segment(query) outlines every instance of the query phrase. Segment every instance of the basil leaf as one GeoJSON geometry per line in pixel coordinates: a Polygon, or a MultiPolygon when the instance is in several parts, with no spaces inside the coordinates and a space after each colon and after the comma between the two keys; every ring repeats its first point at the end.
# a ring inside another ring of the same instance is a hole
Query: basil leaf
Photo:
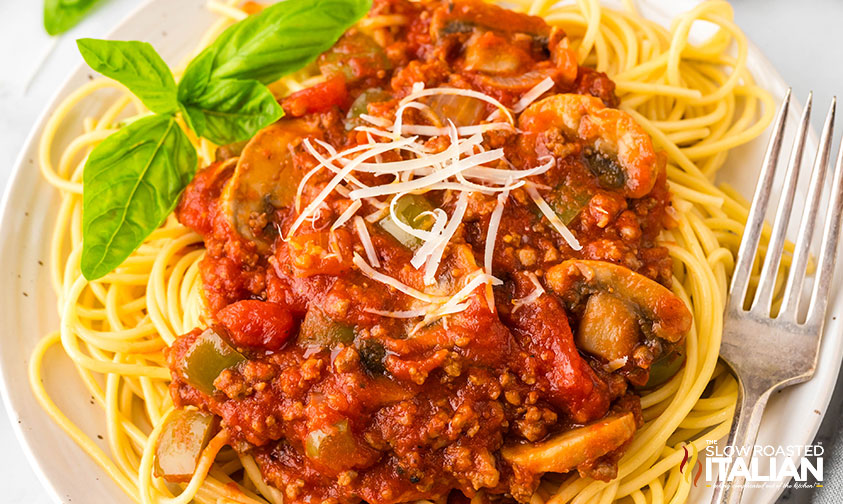
{"type": "Polygon", "coordinates": [[[86,38],[77,40],[77,46],[84,59],[92,69],[123,84],[153,112],[164,114],[175,112],[178,108],[176,83],[168,66],[150,44],[137,41],[112,41],[86,38]]]}
{"type": "Polygon", "coordinates": [[[205,116],[201,111],[188,106],[181,102],[179,102],[179,109],[188,128],[198,137],[204,136],[206,127],[205,116]]]}
{"type": "Polygon", "coordinates": [[[77,24],[100,0],[45,0],[44,4],[43,21],[45,29],[49,35],[57,35],[68,30],[77,24]]]}
{"type": "Polygon", "coordinates": [[[248,139],[261,129],[283,116],[284,112],[268,88],[254,80],[223,79],[218,81],[211,81],[205,89],[203,94],[196,99],[183,104],[191,125],[195,132],[207,138],[218,145],[224,145],[248,139]]]}
{"type": "Polygon", "coordinates": [[[317,58],[319,54],[329,49],[347,29],[366,14],[371,7],[371,0],[286,0],[266,8],[258,14],[252,15],[228,28],[187,67],[179,91],[179,98],[183,100],[190,95],[202,90],[210,81],[225,79],[257,80],[265,84],[273,82],[282,76],[303,67],[317,58]]]}
{"type": "MultiPolygon", "coordinates": [[[[190,62],[181,79],[178,85],[178,99],[181,104],[187,103],[202,95],[208,85],[214,58],[214,54],[211,52],[203,51],[190,62]]],[[[189,125],[194,132],[199,136],[201,136],[203,129],[197,129],[188,121],[189,125]]]]}
{"type": "Polygon", "coordinates": [[[196,170],[197,158],[195,150],[172,116],[155,115],[135,121],[108,137],[91,152],[83,171],[83,248],[81,260],[82,274],[89,280],[100,278],[122,263],[173,210],[182,191],[192,178],[196,170]]]}

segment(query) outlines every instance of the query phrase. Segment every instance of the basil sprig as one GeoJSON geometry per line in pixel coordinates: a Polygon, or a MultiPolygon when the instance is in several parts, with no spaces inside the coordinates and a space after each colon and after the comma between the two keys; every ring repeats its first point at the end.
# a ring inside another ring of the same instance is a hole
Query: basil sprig
{"type": "Polygon", "coordinates": [[[142,42],[81,39],[76,41],[83,58],[95,70],[123,84],[145,104],[154,114],[129,123],[95,147],[86,161],[83,174],[83,246],[80,269],[87,280],[100,278],[122,263],[173,210],[181,193],[195,174],[197,162],[195,149],[175,119],[179,113],[192,132],[217,144],[226,144],[244,140],[283,116],[284,112],[266,85],[308,64],[333,45],[344,32],[371,9],[371,0],[284,0],[227,28],[214,42],[191,61],[178,86],[166,64],[151,45],[142,42]]]}
{"type": "Polygon", "coordinates": [[[78,23],[100,0],[44,0],[43,22],[45,29],[49,35],[57,35],[68,30],[78,23]]]}

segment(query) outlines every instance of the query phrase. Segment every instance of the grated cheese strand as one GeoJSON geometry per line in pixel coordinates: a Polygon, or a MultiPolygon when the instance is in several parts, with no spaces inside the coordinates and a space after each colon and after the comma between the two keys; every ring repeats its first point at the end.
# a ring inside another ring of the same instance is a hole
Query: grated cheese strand
{"type": "Polygon", "coordinates": [[[437,271],[446,247],[448,243],[455,233],[458,227],[461,223],[466,210],[468,201],[467,197],[468,193],[462,192],[460,195],[448,224],[439,236],[438,241],[425,265],[425,269],[423,278],[425,285],[431,285],[435,284],[435,275],[437,271]]]}
{"type": "Polygon", "coordinates": [[[421,329],[440,319],[443,319],[443,326],[447,332],[448,329],[447,316],[465,311],[470,306],[470,302],[465,302],[454,306],[445,311],[441,311],[434,315],[429,315],[425,317],[425,319],[416,324],[409,333],[410,337],[414,335],[421,329]]]}
{"type": "Polygon", "coordinates": [[[422,317],[426,315],[426,310],[411,310],[393,311],[379,310],[366,307],[362,311],[390,318],[406,319],[422,317]]]}
{"type": "Polygon", "coordinates": [[[434,183],[443,181],[461,171],[469,167],[476,166],[503,158],[504,153],[503,149],[495,149],[495,150],[482,153],[467,157],[462,159],[457,163],[452,164],[442,169],[420,178],[405,182],[394,183],[380,186],[362,188],[353,190],[350,194],[350,197],[355,199],[368,197],[388,195],[421,190],[434,183]]]}
{"type": "Polygon", "coordinates": [[[348,221],[351,217],[355,215],[357,211],[362,207],[362,202],[359,200],[354,200],[349,206],[337,219],[333,224],[329,230],[334,231],[340,227],[348,221]]]}
{"type": "MultiPolygon", "coordinates": [[[[308,152],[320,163],[319,166],[327,168],[334,173],[339,173],[341,169],[333,164],[334,161],[342,158],[331,145],[318,139],[313,140],[329,152],[330,158],[326,158],[319,153],[311,144],[310,139],[306,139],[303,144],[308,152]]],[[[369,187],[350,174],[345,177],[345,179],[360,188],[369,187]]]]}
{"type": "Polygon", "coordinates": [[[492,265],[494,249],[497,239],[497,235],[506,201],[510,195],[508,190],[498,195],[496,205],[490,217],[489,224],[486,236],[484,252],[484,267],[486,274],[492,276],[492,265]]]}
{"type": "Polygon", "coordinates": [[[385,118],[370,115],[365,113],[358,116],[363,120],[369,123],[379,127],[390,128],[393,124],[393,122],[385,118]]]}
{"type": "Polygon", "coordinates": [[[396,279],[381,273],[373,269],[360,255],[355,252],[353,258],[353,263],[360,269],[363,274],[371,279],[392,287],[401,292],[409,296],[431,304],[440,304],[445,302],[447,298],[440,296],[436,296],[425,293],[404,284],[396,279]]]}
{"type": "MultiPolygon", "coordinates": [[[[410,263],[414,268],[419,269],[433,252],[439,241],[433,238],[424,242],[416,251],[410,263]]],[[[448,220],[447,214],[442,209],[438,208],[433,211],[435,220],[430,232],[431,237],[436,237],[440,236],[446,225],[448,220]]]]}
{"type": "Polygon", "coordinates": [[[500,187],[479,185],[471,182],[443,182],[434,184],[429,187],[429,190],[448,190],[458,192],[478,192],[487,195],[493,195],[505,191],[510,191],[523,186],[526,181],[520,181],[514,184],[500,187]]]}
{"type": "Polygon", "coordinates": [[[514,304],[513,313],[523,306],[534,303],[546,292],[535,274],[529,271],[525,272],[535,287],[531,293],[524,297],[512,300],[513,306],[514,304]]]}
{"type": "Polygon", "coordinates": [[[447,301],[437,312],[442,312],[447,311],[468,298],[479,286],[488,282],[494,285],[502,284],[502,281],[485,273],[481,270],[477,270],[473,277],[470,281],[447,301]]]}
{"type": "Polygon", "coordinates": [[[564,225],[555,212],[540,195],[535,187],[532,183],[528,183],[525,187],[527,192],[541,211],[572,249],[578,251],[582,249],[582,246],[568,228],[564,225]]]}
{"type": "Polygon", "coordinates": [[[524,110],[544,93],[554,87],[555,83],[553,79],[549,77],[547,77],[525,93],[517,103],[512,106],[512,112],[519,113],[524,110]]]}
{"type": "MultiPolygon", "coordinates": [[[[455,95],[475,98],[486,102],[494,106],[499,111],[505,115],[510,124],[514,124],[515,122],[510,110],[497,100],[483,93],[468,89],[442,87],[423,89],[423,83],[415,83],[422,86],[414,85],[413,92],[404,98],[399,103],[399,107],[405,103],[411,102],[423,97],[437,95],[455,95]]],[[[398,124],[399,118],[395,120],[398,124]]]]}
{"type": "MultiPolygon", "coordinates": [[[[362,162],[376,155],[393,149],[392,142],[388,144],[378,144],[370,150],[362,154],[349,164],[342,168],[323,189],[319,194],[300,214],[294,222],[288,233],[288,237],[292,235],[309,215],[321,204],[340,182],[355,169],[357,165],[357,161],[362,162]]],[[[402,142],[414,142],[416,137],[407,138],[402,142]]],[[[397,141],[398,145],[403,141],[397,141]]]]}
{"type": "MultiPolygon", "coordinates": [[[[412,171],[417,174],[422,170],[428,169],[434,165],[438,165],[451,158],[452,153],[447,149],[437,154],[429,155],[422,159],[415,159],[377,163],[370,163],[364,162],[359,164],[357,171],[378,174],[392,174],[399,172],[412,171]]],[[[461,140],[457,148],[461,154],[465,154],[471,151],[483,141],[482,135],[474,135],[467,139],[461,140]]],[[[340,158],[340,162],[349,162],[351,161],[340,158]]]]}
{"type": "Polygon", "coordinates": [[[380,262],[378,259],[376,251],[373,244],[365,222],[362,217],[356,216],[354,219],[356,230],[366,253],[369,261],[374,268],[380,267],[380,262]]]}
{"type": "Polygon", "coordinates": [[[475,167],[464,170],[462,174],[470,178],[477,178],[492,183],[505,183],[509,184],[508,179],[517,180],[526,178],[530,176],[543,174],[556,165],[555,157],[550,156],[538,159],[548,159],[543,164],[533,168],[525,170],[508,170],[484,167],[475,167]]]}
{"type": "MultiPolygon", "coordinates": [[[[481,134],[489,131],[498,130],[511,130],[514,128],[509,123],[503,122],[493,122],[484,124],[458,127],[457,130],[461,136],[467,136],[475,134],[481,134]]],[[[400,132],[403,134],[407,134],[432,137],[437,136],[442,136],[447,135],[448,131],[447,127],[440,127],[424,125],[402,125],[400,132]]]]}
{"type": "MultiPolygon", "coordinates": [[[[316,152],[316,157],[319,164],[307,172],[303,177],[298,186],[295,201],[295,207],[297,212],[301,212],[301,199],[303,190],[310,178],[335,160],[339,158],[339,156],[334,148],[328,144],[326,148],[331,155],[327,160],[317,153],[310,143],[310,138],[305,138],[303,144],[308,151],[312,154],[316,152]]],[[[343,154],[349,154],[364,151],[372,147],[369,145],[361,145],[343,152],[343,154]]],[[[337,173],[336,167],[332,167],[332,172],[337,173]]]]}

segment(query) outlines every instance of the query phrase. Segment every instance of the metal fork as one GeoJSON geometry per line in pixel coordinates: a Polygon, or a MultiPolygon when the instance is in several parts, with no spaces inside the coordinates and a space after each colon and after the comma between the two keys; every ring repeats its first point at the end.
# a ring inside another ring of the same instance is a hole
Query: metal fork
{"type": "MultiPolygon", "coordinates": [[[[828,209],[817,219],[828,173],[836,100],[832,100],[823,129],[809,184],[808,194],[779,312],[776,316],[771,315],[776,279],[783,253],[786,231],[790,219],[809,126],[812,97],[808,97],[784,176],[784,181],[767,250],[760,273],[760,279],[749,309],[745,309],[751,273],[757,253],[782,146],[791,93],[788,91],[776,117],[737,257],[726,310],[720,356],[733,368],[739,384],[739,398],[727,445],[749,450],[749,456],[742,457],[748,468],[764,409],[772,391],[809,380],[815,372],[840,232],[843,209],[843,147],[839,152],[834,170],[828,209]],[[815,279],[804,321],[800,316],[800,303],[814,229],[822,224],[822,216],[826,217],[815,279]]],[[[737,477],[730,484],[718,478],[712,503],[739,504],[745,481],[737,477]]]]}

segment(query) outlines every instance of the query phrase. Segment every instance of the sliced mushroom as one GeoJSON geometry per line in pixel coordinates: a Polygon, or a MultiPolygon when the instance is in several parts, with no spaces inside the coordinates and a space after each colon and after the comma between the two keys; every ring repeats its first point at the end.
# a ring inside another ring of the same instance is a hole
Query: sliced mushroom
{"type": "Polygon", "coordinates": [[[525,34],[531,37],[535,43],[544,46],[548,43],[551,28],[542,18],[514,12],[506,10],[498,6],[489,4],[481,0],[457,0],[439,9],[434,13],[431,30],[434,36],[434,40],[455,33],[470,33],[476,28],[483,31],[494,31],[511,36],[515,34],[525,34]]]}
{"type": "Polygon", "coordinates": [[[633,310],[626,302],[612,294],[600,291],[590,296],[587,301],[576,336],[576,344],[580,349],[603,358],[610,362],[619,360],[630,355],[639,341],[639,332],[638,319],[633,310]]]}
{"type": "Polygon", "coordinates": [[[501,451],[503,458],[513,465],[532,473],[556,472],[565,473],[586,462],[594,460],[622,446],[631,439],[636,430],[636,423],[632,412],[619,415],[612,415],[602,419],[557,435],[542,443],[505,446],[501,451]]]}
{"type": "Polygon", "coordinates": [[[569,142],[581,144],[584,160],[601,185],[609,189],[623,189],[625,196],[631,198],[641,198],[650,193],[662,168],[659,157],[655,153],[650,136],[628,113],[605,106],[599,98],[576,94],[555,94],[532,104],[519,116],[518,127],[524,133],[521,138],[521,148],[528,152],[535,151],[538,143],[544,142],[549,133],[560,133],[569,142]]]}
{"type": "Polygon", "coordinates": [[[509,38],[490,31],[474,34],[466,44],[465,53],[465,69],[471,71],[478,71],[493,75],[513,75],[532,61],[531,56],[525,51],[510,42],[509,38]]]}
{"type": "Polygon", "coordinates": [[[515,75],[505,75],[483,74],[479,76],[479,80],[487,86],[498,89],[514,93],[523,93],[539,84],[547,78],[556,80],[559,73],[555,67],[541,63],[536,65],[528,71],[514,74],[515,75]]]}
{"type": "Polygon", "coordinates": [[[272,241],[263,235],[267,215],[277,209],[288,207],[293,204],[298,186],[303,174],[300,168],[294,163],[293,148],[299,144],[304,137],[320,136],[318,132],[301,120],[284,120],[268,126],[255,135],[242,151],[232,178],[228,181],[221,197],[222,208],[236,231],[245,238],[256,243],[259,251],[267,251],[272,241]]]}
{"type": "MultiPolygon", "coordinates": [[[[603,261],[579,260],[567,260],[549,269],[546,275],[547,285],[569,303],[576,304],[583,301],[585,296],[598,293],[607,293],[626,304],[638,318],[639,325],[648,336],[652,335],[673,343],[679,342],[691,327],[692,317],[684,302],[665,287],[646,277],[621,266],[603,261]]],[[[625,317],[619,304],[604,297],[596,301],[591,309],[595,312],[586,316],[590,321],[585,332],[579,337],[596,341],[604,336],[597,335],[594,331],[599,331],[601,326],[593,322],[599,308],[613,311],[612,316],[625,317]]]]}

